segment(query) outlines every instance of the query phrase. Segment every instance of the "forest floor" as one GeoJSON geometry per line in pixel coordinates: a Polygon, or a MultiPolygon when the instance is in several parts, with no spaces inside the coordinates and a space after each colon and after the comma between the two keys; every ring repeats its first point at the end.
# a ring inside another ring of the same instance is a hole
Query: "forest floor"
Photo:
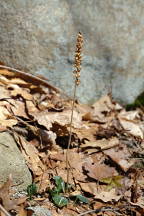
{"type": "Polygon", "coordinates": [[[11,131],[26,162],[33,176],[33,184],[28,186],[27,194],[16,198],[11,190],[12,184],[11,176],[7,182],[0,187],[1,215],[11,215],[28,216],[32,215],[41,216],[55,216],[59,215],[64,216],[86,215],[111,216],[121,215],[140,216],[144,215],[144,118],[143,107],[128,111],[112,99],[111,95],[107,95],[98,100],[92,106],[81,104],[75,101],[72,126],[72,140],[70,148],[68,152],[68,160],[70,169],[69,186],[69,193],[66,189],[67,176],[66,161],[66,154],[69,137],[70,120],[72,111],[70,99],[51,88],[42,84],[38,85],[21,75],[17,76],[13,73],[5,69],[0,69],[0,90],[1,94],[0,103],[0,131],[11,131]],[[7,213],[3,213],[4,209],[7,213]]]}

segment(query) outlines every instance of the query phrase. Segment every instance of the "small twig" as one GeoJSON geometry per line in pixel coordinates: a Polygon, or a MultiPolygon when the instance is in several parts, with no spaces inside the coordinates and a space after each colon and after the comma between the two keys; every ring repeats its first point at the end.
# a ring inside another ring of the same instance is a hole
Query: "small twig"
{"type": "Polygon", "coordinates": [[[103,208],[99,208],[94,210],[90,210],[82,213],[77,216],[81,216],[93,213],[106,212],[107,211],[114,212],[118,215],[123,215],[117,211],[120,209],[116,208],[106,207],[101,207],[103,208]]]}
{"type": "Polygon", "coordinates": [[[11,216],[5,209],[0,203],[0,210],[7,216],[11,216]]]}

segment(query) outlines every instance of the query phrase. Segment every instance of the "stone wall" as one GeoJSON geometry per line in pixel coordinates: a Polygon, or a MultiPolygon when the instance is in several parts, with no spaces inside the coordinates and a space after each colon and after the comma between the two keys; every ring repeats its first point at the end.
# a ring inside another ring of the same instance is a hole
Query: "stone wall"
{"type": "Polygon", "coordinates": [[[81,75],[81,84],[77,93],[79,99],[84,103],[91,102],[108,92],[111,88],[114,98],[124,103],[129,103],[133,101],[137,95],[144,91],[144,24],[144,0],[10,0],[0,0],[0,60],[9,66],[24,70],[27,72],[44,75],[49,79],[51,83],[61,88],[70,95],[72,90],[73,83],[72,80],[73,60],[76,36],[79,31],[82,31],[85,41],[83,55],[83,65],[81,75]]]}

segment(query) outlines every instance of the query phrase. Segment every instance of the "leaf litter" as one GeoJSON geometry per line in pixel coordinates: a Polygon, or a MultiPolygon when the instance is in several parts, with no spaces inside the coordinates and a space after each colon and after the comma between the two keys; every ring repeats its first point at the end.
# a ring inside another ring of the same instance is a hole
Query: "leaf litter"
{"type": "MultiPolygon", "coordinates": [[[[65,96],[54,87],[46,86],[42,83],[37,86],[36,82],[32,81],[21,75],[15,77],[12,71],[0,69],[0,88],[1,92],[0,99],[0,130],[12,133],[22,154],[26,161],[27,165],[31,172],[33,177],[33,181],[36,185],[37,189],[37,194],[32,194],[32,201],[27,196],[15,198],[15,192],[11,191],[12,187],[12,180],[10,177],[7,182],[0,187],[0,202],[6,211],[15,215],[31,215],[37,209],[44,209],[48,211],[50,215],[81,215],[85,212],[91,212],[91,215],[101,215],[102,212],[97,209],[101,209],[109,215],[143,215],[144,211],[143,199],[144,195],[144,150],[143,139],[144,135],[143,118],[143,111],[139,108],[133,111],[127,111],[123,107],[113,100],[110,94],[103,97],[92,105],[75,104],[72,135],[72,144],[69,150],[70,182],[71,191],[69,199],[65,192],[65,188],[67,172],[66,167],[66,151],[69,137],[71,110],[71,99],[65,96]]],[[[0,215],[4,215],[1,210],[0,215]]]]}

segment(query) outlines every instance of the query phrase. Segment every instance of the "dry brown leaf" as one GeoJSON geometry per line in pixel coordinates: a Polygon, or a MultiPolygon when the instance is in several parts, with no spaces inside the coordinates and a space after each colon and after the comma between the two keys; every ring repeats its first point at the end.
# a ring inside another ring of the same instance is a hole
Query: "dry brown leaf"
{"type": "MultiPolygon", "coordinates": [[[[60,165],[59,166],[56,170],[56,172],[58,175],[59,176],[65,181],[63,182],[67,182],[67,172],[65,168],[66,167],[65,162],[64,164],[62,164],[60,165]],[[61,166],[61,165],[62,165],[62,169],[61,166]],[[64,169],[63,166],[63,165],[64,165],[64,169]]],[[[75,181],[74,181],[72,169],[69,175],[69,184],[74,185],[75,185],[75,181]]]]}
{"type": "Polygon", "coordinates": [[[95,199],[99,199],[103,201],[103,202],[116,201],[116,202],[120,200],[119,199],[123,196],[121,195],[117,195],[115,188],[114,188],[109,191],[102,191],[98,193],[95,195],[95,199]]]}
{"type": "MultiPolygon", "coordinates": [[[[58,123],[58,124],[63,126],[68,125],[70,124],[71,112],[71,110],[65,110],[62,112],[53,112],[43,111],[38,114],[38,115],[33,114],[33,115],[38,122],[39,124],[44,126],[49,130],[52,126],[53,123],[58,123]]],[[[81,118],[79,114],[75,111],[74,110],[73,117],[73,127],[77,128],[81,127],[81,118]]]]}
{"type": "Polygon", "coordinates": [[[19,116],[25,118],[29,119],[28,118],[28,116],[26,112],[25,105],[23,101],[13,100],[13,103],[14,105],[10,107],[10,108],[15,116],[19,116]]]}
{"type": "Polygon", "coordinates": [[[84,162],[84,155],[82,153],[78,153],[74,150],[73,149],[69,150],[68,156],[70,167],[78,169],[81,173],[83,171],[82,167],[84,162]]]}
{"type": "Polygon", "coordinates": [[[0,75],[0,82],[5,85],[8,85],[10,83],[9,79],[8,79],[4,76],[0,75]]]}
{"type": "Polygon", "coordinates": [[[73,177],[73,178],[79,182],[87,182],[87,176],[82,172],[80,172],[75,166],[75,169],[72,169],[73,177]]]}
{"type": "Polygon", "coordinates": [[[6,120],[0,120],[0,125],[3,127],[12,127],[17,124],[18,121],[15,119],[10,119],[6,120]]]}
{"type": "Polygon", "coordinates": [[[120,166],[122,170],[126,172],[135,162],[135,160],[130,158],[131,156],[129,152],[126,147],[127,146],[121,146],[120,148],[112,149],[104,150],[106,151],[104,153],[108,156],[116,163],[120,166]]]}
{"type": "Polygon", "coordinates": [[[113,104],[110,96],[109,95],[105,95],[107,96],[104,96],[97,101],[97,102],[93,104],[92,109],[94,109],[90,112],[86,113],[83,117],[84,120],[88,120],[96,122],[105,123],[107,122],[107,117],[108,117],[110,112],[115,109],[115,105],[113,104]]]}
{"type": "Polygon", "coordinates": [[[85,104],[76,104],[76,111],[80,113],[82,115],[80,116],[84,116],[87,112],[88,113],[92,111],[92,109],[89,105],[85,104]]]}
{"type": "Polygon", "coordinates": [[[5,106],[0,106],[0,125],[3,127],[11,127],[17,124],[17,120],[15,119],[13,119],[13,118],[5,106]]]}
{"type": "Polygon", "coordinates": [[[87,171],[87,175],[92,178],[100,181],[101,180],[104,178],[106,178],[118,175],[118,174],[115,169],[104,164],[92,163],[88,161],[82,166],[84,166],[84,170],[87,171]]]}
{"type": "Polygon", "coordinates": [[[139,121],[138,118],[139,118],[139,114],[138,111],[132,111],[128,112],[124,111],[120,113],[119,112],[118,118],[120,122],[120,123],[124,129],[126,133],[128,133],[136,137],[140,137],[142,139],[144,138],[144,134],[139,121]]]}
{"type": "Polygon", "coordinates": [[[27,216],[27,211],[25,210],[23,205],[21,205],[19,211],[20,212],[16,215],[19,216],[27,216]]]}
{"type": "Polygon", "coordinates": [[[84,192],[87,192],[94,195],[97,195],[98,191],[98,186],[96,182],[90,182],[82,183],[84,182],[79,182],[79,184],[81,188],[84,192]]]}
{"type": "Polygon", "coordinates": [[[3,75],[8,75],[9,76],[10,72],[14,77],[15,73],[16,72],[11,72],[6,69],[0,69],[0,74],[3,75]]]}
{"type": "Polygon", "coordinates": [[[23,89],[18,86],[14,84],[10,84],[8,87],[9,89],[13,88],[14,89],[10,91],[10,95],[13,96],[20,96],[27,100],[33,100],[33,96],[25,89],[23,89]]]}
{"type": "MultiPolygon", "coordinates": [[[[77,151],[74,149],[70,149],[69,152],[68,156],[69,162],[70,167],[72,168],[76,168],[78,170],[82,173],[83,171],[82,167],[86,160],[90,160],[92,158],[87,158],[86,156],[86,159],[82,153],[75,152],[77,151]]],[[[58,153],[52,154],[50,155],[50,159],[53,159],[54,160],[66,162],[66,156],[65,152],[64,154],[59,152],[58,153]]]]}
{"type": "Polygon", "coordinates": [[[2,106],[0,106],[0,120],[4,120],[11,116],[11,115],[8,111],[6,107],[2,106]]]}
{"type": "Polygon", "coordinates": [[[114,137],[112,137],[112,138],[108,140],[106,139],[97,140],[93,142],[89,141],[85,141],[85,144],[83,144],[82,143],[81,148],[85,148],[89,147],[94,148],[100,148],[101,150],[111,148],[118,145],[119,143],[119,142],[118,138],[114,137]]]}
{"type": "Polygon", "coordinates": [[[39,112],[39,111],[34,104],[33,101],[28,101],[28,100],[24,103],[26,103],[26,107],[29,115],[34,116],[35,115],[40,115],[38,114],[39,112]]]}
{"type": "Polygon", "coordinates": [[[35,182],[37,183],[38,182],[37,186],[38,190],[37,188],[39,194],[40,193],[45,192],[47,188],[48,188],[50,184],[48,171],[47,171],[42,174],[42,175],[35,178],[35,182]]]}
{"type": "Polygon", "coordinates": [[[12,178],[10,175],[9,178],[6,183],[3,184],[1,188],[0,186],[0,198],[2,199],[2,203],[4,207],[7,211],[12,210],[16,210],[18,205],[24,203],[26,199],[26,197],[16,199],[12,198],[12,193],[11,188],[13,184],[12,182],[12,178]]]}
{"type": "Polygon", "coordinates": [[[94,142],[95,140],[95,135],[98,130],[98,125],[94,123],[85,123],[81,122],[83,123],[81,128],[73,128],[73,131],[82,142],[85,140],[90,140],[88,141],[94,142]]]}
{"type": "Polygon", "coordinates": [[[20,143],[21,147],[22,146],[21,150],[27,162],[29,167],[32,171],[35,176],[38,176],[43,175],[44,170],[46,170],[46,167],[42,162],[39,157],[39,153],[35,146],[31,144],[28,143],[23,137],[19,137],[20,143]]]}
{"type": "MultiPolygon", "coordinates": [[[[7,98],[10,98],[9,92],[7,90],[4,86],[0,86],[0,99],[3,100],[7,98]]],[[[0,100],[0,102],[1,102],[1,101],[0,100]]]]}
{"type": "Polygon", "coordinates": [[[29,84],[25,81],[19,78],[12,78],[10,81],[11,84],[26,85],[27,85],[29,84]]]}

